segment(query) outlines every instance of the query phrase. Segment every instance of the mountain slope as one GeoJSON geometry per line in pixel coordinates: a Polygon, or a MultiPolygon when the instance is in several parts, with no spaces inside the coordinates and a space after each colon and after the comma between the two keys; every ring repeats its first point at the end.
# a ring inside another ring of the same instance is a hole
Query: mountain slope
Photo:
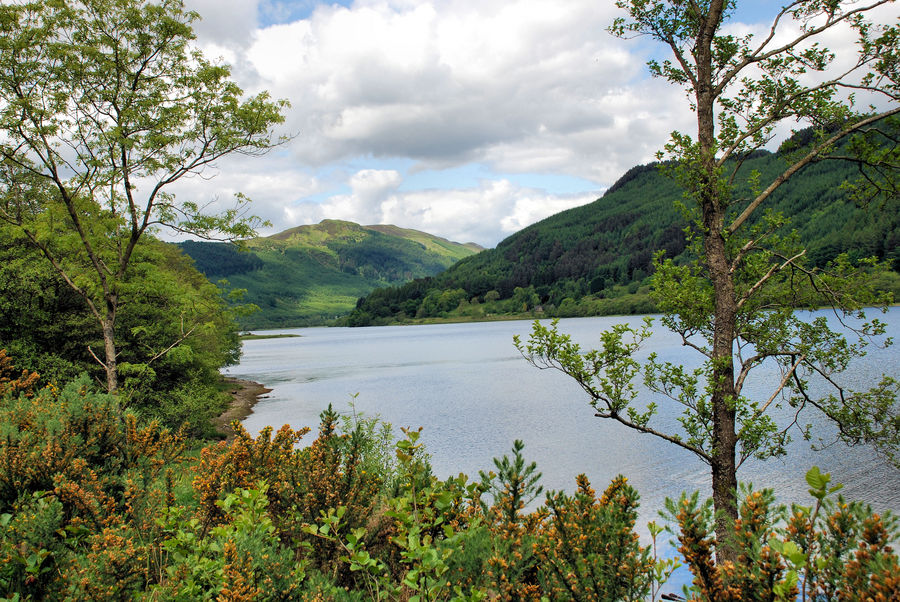
{"type": "Polygon", "coordinates": [[[271,236],[245,241],[243,251],[231,244],[191,241],[178,244],[194,260],[197,268],[213,281],[227,279],[229,288],[247,289],[243,302],[256,304],[261,310],[241,320],[243,328],[283,327],[316,323],[349,312],[354,306],[357,299],[377,287],[401,283],[440,272],[458,260],[481,250],[477,245],[456,243],[422,232],[390,226],[363,226],[347,221],[325,220],[316,225],[299,226],[271,236]]]}
{"type": "MultiPolygon", "coordinates": [[[[651,270],[653,253],[663,249],[668,257],[677,257],[685,251],[684,233],[685,219],[676,206],[683,194],[673,181],[661,174],[657,164],[633,167],[597,201],[551,216],[505,239],[497,247],[461,261],[439,275],[392,288],[379,289],[360,301],[347,322],[352,325],[376,324],[448,315],[480,317],[492,313],[516,313],[541,305],[545,313],[562,316],[653,311],[645,297],[628,297],[639,290],[651,270]]],[[[890,199],[889,206],[873,212],[853,204],[841,184],[858,176],[855,165],[824,160],[808,166],[779,189],[767,205],[789,217],[813,262],[820,266],[844,251],[856,258],[874,256],[900,264],[900,200],[890,199]]],[[[763,151],[755,153],[743,163],[741,181],[757,170],[767,182],[784,169],[785,163],[778,154],[763,151]]],[[[740,199],[751,195],[747,183],[735,192],[740,199]]]]}

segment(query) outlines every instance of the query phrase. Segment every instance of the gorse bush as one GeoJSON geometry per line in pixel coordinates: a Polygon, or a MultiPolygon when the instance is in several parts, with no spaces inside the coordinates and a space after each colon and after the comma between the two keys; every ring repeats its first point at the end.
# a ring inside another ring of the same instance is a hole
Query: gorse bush
{"type": "MultiPolygon", "coordinates": [[[[396,442],[389,426],[376,418],[338,415],[331,407],[322,412],[317,437],[303,448],[308,429],[265,429],[254,437],[235,424],[236,438],[192,451],[185,436],[122,409],[118,397],[94,391],[87,380],[77,380],[59,388],[13,366],[11,358],[0,355],[0,600],[115,599],[182,600],[656,600],[676,562],[657,560],[654,549],[641,544],[636,529],[639,494],[620,475],[598,496],[585,476],[577,477],[575,493],[551,492],[543,497],[536,463],[526,461],[521,440],[476,481],[462,475],[440,480],[433,473],[418,430],[406,429],[396,442]]],[[[827,476],[814,469],[807,475],[814,506],[776,506],[772,491],[745,490],[732,541],[739,552],[737,562],[717,562],[711,505],[694,494],[668,504],[669,523],[694,582],[683,592],[691,600],[897,600],[900,592],[896,520],[838,497],[827,476]]]]}
{"type": "MultiPolygon", "coordinates": [[[[193,484],[199,500],[198,517],[201,522],[203,535],[211,527],[223,524],[227,519],[220,502],[236,490],[256,487],[262,481],[266,482],[269,513],[279,537],[285,541],[308,542],[310,538],[303,526],[314,522],[329,509],[344,508],[344,523],[349,529],[364,526],[368,521],[381,486],[381,475],[364,468],[365,429],[360,426],[348,433],[338,433],[339,417],[330,407],[321,414],[319,435],[308,448],[300,448],[299,444],[310,429],[293,430],[285,425],[274,434],[268,426],[254,439],[237,422],[233,426],[236,436],[230,444],[222,443],[203,449],[193,484]]],[[[307,552],[319,567],[331,570],[335,567],[339,550],[330,543],[320,543],[307,552]]]]}
{"type": "Polygon", "coordinates": [[[900,599],[900,567],[896,553],[890,544],[898,539],[898,521],[892,516],[879,516],[867,505],[832,497],[842,486],[830,486],[830,476],[813,467],[806,476],[815,505],[808,507],[794,504],[789,514],[785,506],[776,504],[772,490],[755,491],[746,487],[732,537],[738,552],[737,561],[716,562],[714,555],[717,543],[713,534],[711,501],[700,502],[697,495],[683,495],[679,501],[667,500],[667,512],[677,525],[679,548],[693,576],[693,588],[686,591],[689,600],[705,601],[780,600],[863,600],[884,601],[900,599]]]}
{"type": "Polygon", "coordinates": [[[34,387],[39,379],[39,374],[23,370],[18,374],[12,360],[5,349],[0,349],[0,399],[8,394],[15,394],[20,391],[30,398],[34,393],[34,387]]]}
{"type": "Polygon", "coordinates": [[[643,599],[649,594],[654,564],[649,549],[639,545],[637,534],[633,530],[637,517],[638,495],[623,476],[617,476],[598,500],[585,475],[577,477],[578,489],[572,497],[559,492],[548,496],[546,503],[549,515],[542,525],[536,549],[540,567],[539,578],[543,589],[552,599],[591,600],[595,601],[643,599]]]}
{"type": "Polygon", "coordinates": [[[144,589],[153,570],[152,549],[159,533],[153,519],[172,501],[173,473],[183,459],[184,438],[158,426],[156,422],[140,423],[134,415],[122,412],[114,396],[94,392],[85,378],[58,389],[51,384],[37,390],[21,386],[24,381],[33,384],[36,379],[24,372],[17,385],[8,386],[0,407],[0,522],[4,527],[0,548],[0,589],[30,597],[117,598],[144,589]]]}
{"type": "Polygon", "coordinates": [[[7,395],[0,410],[0,509],[7,508],[23,495],[49,490],[71,501],[66,513],[70,517],[79,516],[96,524],[104,524],[103,509],[116,502],[109,496],[124,494],[158,476],[162,467],[178,459],[184,447],[180,436],[151,423],[139,426],[134,415],[121,413],[115,397],[91,392],[86,379],[68,384],[61,391],[50,385],[31,395],[22,392],[17,396],[7,395]]]}

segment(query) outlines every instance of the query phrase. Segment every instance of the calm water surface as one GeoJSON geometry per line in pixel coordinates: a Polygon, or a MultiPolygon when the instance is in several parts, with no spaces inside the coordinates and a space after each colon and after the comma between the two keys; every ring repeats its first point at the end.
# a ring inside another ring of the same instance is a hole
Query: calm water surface
{"type": "MultiPolygon", "coordinates": [[[[317,328],[276,331],[303,335],[296,338],[245,341],[242,362],[226,371],[229,375],[258,381],[273,389],[243,423],[254,434],[266,425],[310,426],[315,434],[319,414],[330,402],[339,411],[349,411],[352,402],[358,412],[383,417],[399,434],[399,427],[424,427],[423,437],[437,475],[443,477],[463,472],[471,476],[493,467],[492,458],[508,454],[514,439],[523,439],[526,459],[537,461],[545,489],[574,490],[575,476],[584,472],[599,491],[616,475],[625,474],[642,495],[642,521],[654,519],[665,498],[687,490],[709,491],[708,467],[684,450],[648,435],[641,435],[613,422],[595,418],[585,393],[569,378],[555,371],[535,369],[519,356],[511,341],[516,333],[527,339],[530,321],[367,328],[317,328]]],[[[821,451],[812,451],[807,442],[793,442],[786,460],[746,461],[738,477],[759,486],[773,487],[782,500],[809,502],[803,475],[814,464],[843,484],[848,497],[868,501],[878,510],[900,510],[900,473],[866,448],[848,448],[837,443],[821,451]]],[[[852,374],[859,387],[883,374],[900,375],[900,355],[895,348],[871,348],[868,356],[856,364],[852,374]]],[[[584,345],[597,345],[600,332],[619,322],[639,323],[640,318],[611,318],[562,319],[560,329],[584,345]]],[[[660,329],[643,348],[643,357],[655,350],[663,359],[685,363],[699,361],[675,336],[660,329]]],[[[775,372],[762,373],[750,387],[756,398],[767,399],[764,384],[778,381],[775,372]]],[[[900,334],[900,308],[894,308],[881,318],[888,323],[888,334],[900,334]]],[[[661,401],[661,420],[674,420],[678,410],[661,401]]],[[[819,418],[810,412],[807,422],[819,418]]]]}

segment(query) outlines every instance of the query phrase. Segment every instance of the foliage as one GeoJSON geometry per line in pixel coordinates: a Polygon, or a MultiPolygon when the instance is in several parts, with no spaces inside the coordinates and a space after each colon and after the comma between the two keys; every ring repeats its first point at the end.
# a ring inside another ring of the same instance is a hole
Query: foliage
{"type": "MultiPolygon", "coordinates": [[[[574,378],[588,394],[597,414],[687,449],[710,466],[720,560],[735,560],[736,550],[726,538],[738,516],[737,469],[750,456],[765,458],[785,453],[785,444],[795,427],[807,437],[802,410],[816,410],[836,424],[841,439],[849,444],[870,443],[894,460],[900,444],[900,421],[896,399],[900,384],[889,375],[867,390],[852,391],[841,385],[841,375],[870,342],[885,334],[879,320],[865,321],[862,307],[891,302],[870,285],[890,268],[877,259],[846,255],[812,258],[775,203],[778,192],[788,194],[799,173],[817,163],[842,159],[859,168],[869,184],[847,183],[857,201],[860,187],[882,194],[883,207],[893,207],[899,199],[891,193],[895,165],[891,146],[898,124],[897,26],[867,21],[868,13],[889,0],[866,3],[799,0],[779,9],[767,34],[737,37],[724,27],[738,3],[726,0],[687,3],[658,0],[619,0],[616,5],[626,13],[611,25],[611,34],[624,38],[646,34],[671,51],[671,59],[649,61],[650,72],[687,92],[696,118],[697,137],[675,131],[660,156],[662,171],[683,189],[687,256],[677,259],[656,253],[651,296],[662,315],[660,322],[702,358],[701,367],[693,371],[652,356],[643,368],[633,359],[647,330],[618,326],[602,336],[602,349],[584,353],[566,336],[537,324],[527,345],[516,343],[526,358],[538,367],[558,369],[574,378]],[[812,130],[799,134],[781,148],[782,165],[770,172],[742,171],[773,138],[780,124],[789,120],[809,124],[812,130]],[[832,66],[836,55],[815,41],[837,27],[847,27],[857,38],[856,52],[847,68],[832,66]],[[762,366],[773,366],[781,373],[768,398],[750,399],[743,390],[750,374],[762,366]],[[820,317],[808,324],[795,313],[797,307],[834,307],[839,328],[820,317]],[[683,409],[674,429],[654,419],[662,401],[683,409]],[[795,409],[794,418],[778,424],[772,411],[784,403],[795,409]],[[646,405],[635,405],[638,378],[650,393],[646,405]],[[855,94],[867,95],[872,106],[859,110],[855,94]],[[830,388],[825,394],[812,393],[815,380],[830,388]]],[[[816,198],[813,207],[823,209],[828,199],[816,198]]]]}
{"type": "MultiPolygon", "coordinates": [[[[223,522],[226,518],[220,503],[224,496],[241,488],[251,488],[261,481],[268,483],[269,512],[280,539],[288,541],[304,541],[310,539],[304,525],[313,523],[330,509],[344,508],[344,524],[349,530],[366,525],[382,482],[381,473],[367,471],[373,464],[364,461],[366,448],[370,446],[365,428],[360,426],[347,433],[338,432],[338,415],[329,408],[321,414],[319,434],[310,446],[302,449],[296,446],[309,429],[293,430],[286,425],[273,435],[270,427],[265,428],[254,440],[237,422],[231,425],[237,435],[229,445],[224,442],[204,449],[193,482],[199,503],[198,514],[203,533],[223,522]]],[[[340,568],[337,561],[340,553],[338,546],[323,544],[315,547],[310,559],[318,569],[329,573],[340,568]]]]}
{"type": "MultiPolygon", "coordinates": [[[[377,418],[323,411],[317,439],[304,449],[297,447],[306,431],[266,429],[254,438],[241,429],[232,443],[219,442],[198,452],[187,449],[181,436],[119,409],[119,397],[91,392],[84,379],[61,387],[40,384],[31,372],[14,369],[7,357],[0,364],[6,390],[0,401],[0,587],[7,599],[271,600],[643,600],[671,573],[672,561],[658,561],[635,533],[638,496],[623,477],[616,477],[599,499],[583,475],[573,496],[551,491],[541,504],[538,467],[524,459],[521,441],[476,482],[462,475],[441,480],[432,475],[419,430],[406,429],[398,442],[377,418]]],[[[751,492],[743,504],[735,536],[743,555],[735,566],[713,559],[717,541],[711,534],[711,508],[690,497],[670,505],[685,559],[697,576],[692,599],[783,599],[804,592],[808,599],[836,599],[845,594],[897,596],[896,522],[857,504],[828,498],[837,490],[816,468],[807,475],[816,506],[793,508],[791,516],[772,506],[771,492],[751,492]]]]}
{"type": "Polygon", "coordinates": [[[297,562],[294,550],[280,539],[268,510],[267,486],[261,482],[257,487],[248,489],[237,488],[217,502],[226,520],[205,538],[198,535],[199,526],[197,520],[185,521],[177,509],[158,521],[165,527],[160,552],[169,560],[164,580],[149,591],[153,599],[194,600],[301,600],[301,584],[305,577],[305,561],[297,562]]]}
{"type": "Polygon", "coordinates": [[[0,344],[8,348],[17,358],[48,378],[62,382],[73,379],[84,371],[93,370],[96,364],[87,352],[87,345],[96,343],[93,318],[88,312],[83,301],[25,241],[15,235],[11,229],[0,223],[0,344]]]}
{"type": "Polygon", "coordinates": [[[15,395],[21,393],[28,397],[34,396],[34,387],[37,383],[40,377],[37,373],[24,369],[20,372],[17,372],[12,360],[8,355],[6,349],[0,349],[0,399],[8,394],[15,395]]]}
{"type": "Polygon", "coordinates": [[[830,476],[813,467],[805,476],[816,505],[809,507],[793,505],[789,516],[786,507],[776,505],[772,490],[747,490],[740,505],[733,536],[737,555],[735,560],[715,560],[713,553],[719,543],[712,532],[712,501],[700,503],[697,495],[684,496],[677,502],[667,499],[667,512],[677,524],[680,549],[694,577],[693,587],[685,593],[690,600],[722,601],[755,599],[778,600],[891,600],[900,595],[900,567],[896,553],[890,545],[898,536],[898,520],[889,514],[882,517],[863,504],[832,497],[842,486],[830,486],[830,476]]]}
{"type": "Polygon", "coordinates": [[[655,564],[648,549],[639,545],[637,535],[633,530],[637,517],[638,494],[621,475],[615,478],[599,500],[584,474],[577,477],[578,489],[572,498],[559,491],[547,497],[547,505],[550,515],[542,530],[538,546],[539,578],[544,589],[554,600],[630,600],[645,599],[648,594],[655,564]]]}
{"type": "MultiPolygon", "coordinates": [[[[247,199],[238,195],[235,207],[218,214],[209,213],[195,201],[178,201],[166,188],[185,176],[208,173],[218,158],[234,153],[261,154],[273,145],[271,128],[282,120],[283,102],[272,102],[265,93],[249,98],[230,80],[228,67],[210,62],[190,44],[194,37],[190,24],[198,15],[184,11],[181,0],[150,3],[133,0],[84,0],[80,2],[26,2],[0,5],[0,128],[4,134],[0,152],[0,219],[31,244],[89,309],[104,347],[94,358],[104,366],[108,391],[119,389],[117,313],[129,300],[139,242],[161,226],[201,236],[248,237],[259,220],[244,217],[247,199]]],[[[180,337],[166,342],[173,348],[184,339],[180,337]]]]}
{"type": "Polygon", "coordinates": [[[538,509],[531,513],[526,513],[526,507],[540,495],[542,488],[539,484],[541,473],[537,471],[536,462],[526,463],[523,455],[524,443],[519,440],[514,440],[512,450],[513,457],[495,458],[493,462],[497,472],[480,473],[480,491],[491,494],[491,504],[480,501],[488,544],[483,552],[484,575],[481,585],[504,600],[539,600],[542,593],[538,577],[538,558],[536,552],[540,525],[546,515],[546,510],[538,509]]]}
{"type": "Polygon", "coordinates": [[[497,512],[496,521],[511,524],[517,523],[524,508],[536,499],[542,491],[542,487],[538,484],[542,475],[536,471],[537,466],[535,462],[526,465],[522,452],[525,444],[520,440],[515,440],[512,447],[513,458],[512,462],[507,455],[501,459],[495,458],[494,463],[497,473],[480,473],[482,490],[486,493],[491,493],[493,500],[492,508],[497,512]]]}
{"type": "MultiPolygon", "coordinates": [[[[224,410],[225,397],[219,389],[219,368],[237,361],[240,349],[236,325],[217,288],[205,280],[174,247],[145,236],[135,249],[130,272],[120,285],[128,301],[118,311],[116,324],[122,404],[176,429],[185,424],[188,435],[212,436],[211,418],[224,410]]],[[[85,372],[100,382],[106,374],[90,353],[103,345],[94,327],[94,319],[85,305],[52,268],[40,258],[37,251],[11,235],[10,229],[0,227],[0,292],[4,311],[0,313],[0,341],[22,362],[33,367],[50,381],[65,382],[85,372]]]]}
{"type": "Polygon", "coordinates": [[[153,567],[151,543],[159,534],[153,520],[171,502],[173,479],[170,467],[181,461],[184,448],[182,437],[158,426],[155,422],[141,424],[133,414],[122,414],[116,397],[93,393],[83,379],[58,389],[52,383],[32,393],[7,390],[0,405],[0,520],[5,524],[0,543],[0,589],[38,598],[66,594],[75,598],[116,597],[145,588],[153,567]]]}

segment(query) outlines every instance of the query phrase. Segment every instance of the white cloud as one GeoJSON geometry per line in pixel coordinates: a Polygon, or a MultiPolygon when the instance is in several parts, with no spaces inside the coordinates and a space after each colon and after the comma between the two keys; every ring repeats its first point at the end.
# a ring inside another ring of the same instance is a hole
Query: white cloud
{"type": "Polygon", "coordinates": [[[593,201],[600,195],[596,192],[577,195],[555,195],[542,190],[518,186],[506,180],[486,180],[476,187],[436,190],[432,189],[411,191],[401,189],[402,179],[398,172],[391,170],[363,170],[349,177],[350,193],[331,196],[320,202],[301,201],[285,208],[285,217],[290,225],[314,223],[326,218],[345,219],[366,224],[392,224],[433,233],[459,242],[476,242],[484,246],[493,246],[503,238],[536,221],[563,210],[593,201]]]}
{"type": "Polygon", "coordinates": [[[309,170],[299,169],[294,162],[287,157],[276,153],[271,153],[261,158],[229,157],[218,162],[217,170],[210,170],[203,176],[184,177],[168,188],[182,200],[189,200],[208,207],[208,211],[221,211],[233,206],[235,193],[243,193],[252,199],[250,213],[272,223],[272,227],[263,230],[269,234],[299,224],[286,222],[284,206],[288,203],[321,193],[344,181],[340,173],[323,178],[309,170]]]}
{"type": "MultiPolygon", "coordinates": [[[[609,173],[622,173],[632,162],[598,170],[597,164],[615,155],[609,147],[623,143],[614,112],[627,82],[643,75],[642,62],[603,30],[613,16],[612,6],[577,0],[562,3],[521,0],[496,2],[359,2],[352,8],[320,7],[309,19],[258,30],[246,57],[273,94],[291,99],[290,128],[299,134],[292,148],[300,163],[319,165],[361,156],[412,158],[427,167],[446,167],[480,160],[510,171],[546,170],[579,175],[606,185],[609,173]],[[571,144],[579,135],[590,138],[590,144],[571,144]]],[[[630,110],[650,103],[662,121],[684,101],[670,91],[668,103],[632,95],[626,104],[630,110]]]]}
{"type": "MultiPolygon", "coordinates": [[[[221,56],[234,65],[234,77],[249,91],[265,90],[292,103],[284,130],[297,137],[276,155],[250,161],[233,161],[205,190],[246,192],[256,201],[256,212],[273,221],[275,231],[329,217],[366,223],[385,222],[488,245],[542,217],[590,200],[633,165],[652,160],[673,129],[692,134],[695,128],[684,91],[662,81],[648,79],[644,60],[653,47],[645,42],[615,39],[604,30],[618,13],[612,2],[575,0],[357,0],[348,7],[305,0],[188,0],[188,6],[205,15],[197,28],[200,44],[211,56],[221,56]],[[452,170],[474,163],[487,176],[482,183],[446,181],[443,189],[409,190],[403,176],[418,170],[452,170]],[[511,183],[516,173],[574,177],[587,181],[584,194],[561,194],[550,187],[522,188],[511,183]],[[298,13],[307,18],[263,28],[258,21],[280,23],[298,13]],[[384,168],[394,160],[403,167],[384,168]]],[[[843,32],[828,41],[841,58],[849,55],[850,36],[843,32]]],[[[732,24],[734,33],[765,32],[767,25],[732,24]]]]}
{"type": "Polygon", "coordinates": [[[257,27],[258,0],[185,0],[186,9],[197,12],[201,18],[194,22],[194,30],[201,42],[213,42],[221,46],[234,45],[245,45],[250,42],[252,34],[257,27]]]}

